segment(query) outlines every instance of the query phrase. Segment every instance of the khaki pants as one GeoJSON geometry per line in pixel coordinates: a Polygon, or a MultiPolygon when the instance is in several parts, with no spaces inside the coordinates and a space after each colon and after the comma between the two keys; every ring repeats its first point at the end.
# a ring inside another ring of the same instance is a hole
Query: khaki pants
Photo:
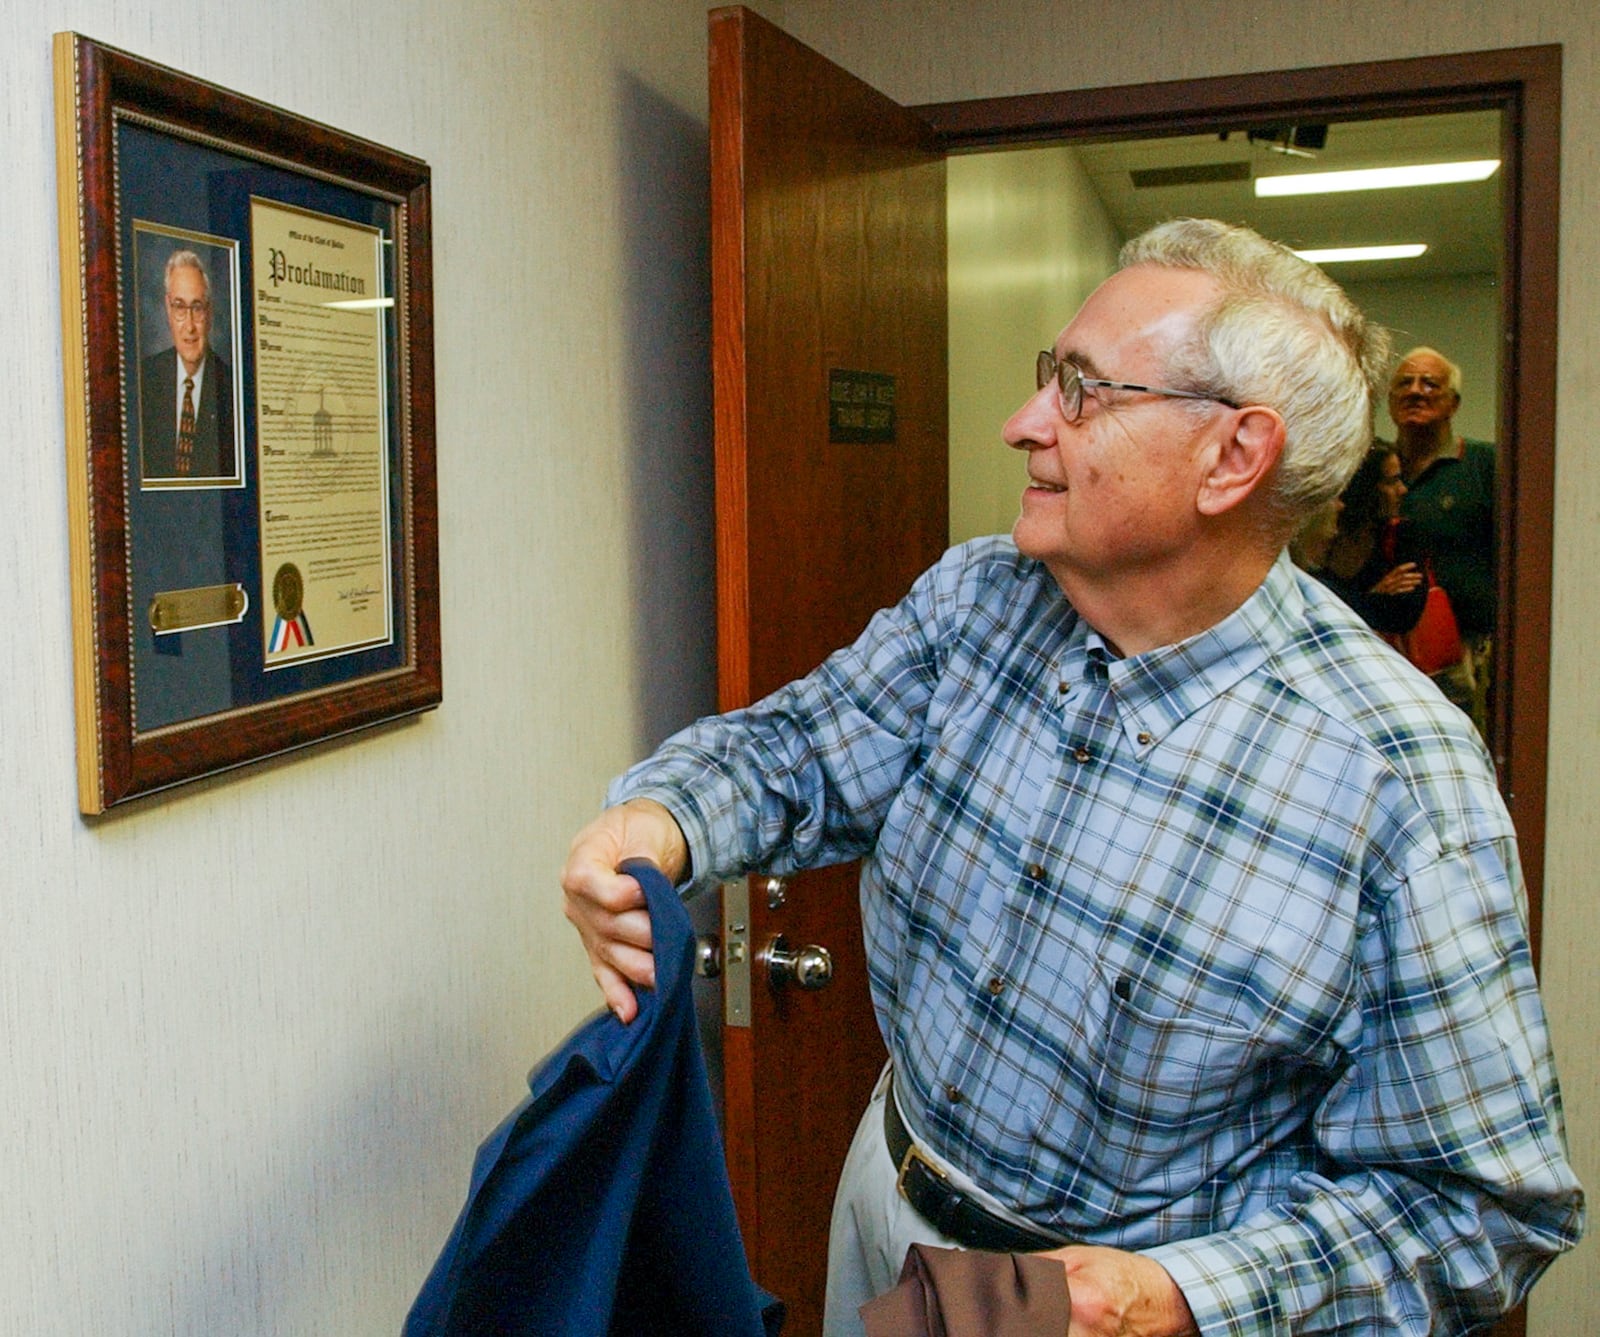
{"type": "MultiPolygon", "coordinates": [[[[908,1247],[914,1243],[960,1248],[921,1217],[897,1191],[898,1168],[890,1158],[884,1131],[884,1102],[888,1095],[890,1068],[886,1065],[858,1127],[842,1171],[831,1218],[823,1337],[865,1337],[865,1326],[858,1314],[860,1306],[897,1285],[908,1247]]],[[[930,1162],[946,1174],[953,1184],[992,1211],[1022,1225],[1039,1228],[1014,1215],[954,1167],[924,1148],[930,1162]]]]}

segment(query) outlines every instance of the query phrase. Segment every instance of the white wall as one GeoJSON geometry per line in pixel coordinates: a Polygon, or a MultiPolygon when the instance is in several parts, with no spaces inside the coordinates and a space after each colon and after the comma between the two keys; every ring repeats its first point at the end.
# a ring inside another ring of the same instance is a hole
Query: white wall
{"type": "Polygon", "coordinates": [[[952,157],[948,164],[948,261],[950,428],[950,524],[952,541],[1009,530],[1016,518],[1025,472],[1022,455],[1004,446],[998,427],[1034,389],[1034,361],[1039,350],[1050,347],[1066,319],[1113,268],[1120,240],[1071,148],[1050,147],[952,157]]]}
{"type": "MultiPolygon", "coordinates": [[[[1550,759],[1542,976],[1563,1082],[1569,1136],[1579,1171],[1591,1189],[1600,1191],[1600,1007],[1593,985],[1600,918],[1600,840],[1589,775],[1600,740],[1600,662],[1587,649],[1600,615],[1600,546],[1594,542],[1594,517],[1600,514],[1600,344],[1600,232],[1595,209],[1600,180],[1600,8],[1557,0],[1523,0],[1518,5],[1421,5],[1402,0],[1346,0],[1318,6],[1271,0],[1244,9],[1226,0],[1123,0],[1115,5],[1092,0],[903,0],[867,6],[848,0],[788,0],[783,18],[791,33],[904,103],[916,103],[1135,83],[1547,43],[1563,44],[1559,365],[1550,759]]],[[[1556,1266],[1533,1296],[1529,1325],[1534,1337],[1600,1332],[1600,1244],[1592,1238],[1556,1266]]]]}
{"type": "Polygon", "coordinates": [[[527,1068],[598,1002],[577,942],[558,912],[555,876],[571,833],[598,805],[605,779],[673,725],[712,705],[705,7],[690,0],[452,0],[277,0],[237,6],[185,0],[0,0],[0,238],[0,432],[11,460],[0,537],[0,789],[5,816],[0,875],[0,1335],[344,1336],[394,1333],[460,1205],[474,1146],[517,1100],[527,1068]],[[85,821],[76,815],[50,36],[67,28],[426,159],[433,170],[445,704],[433,716],[85,821]]]}

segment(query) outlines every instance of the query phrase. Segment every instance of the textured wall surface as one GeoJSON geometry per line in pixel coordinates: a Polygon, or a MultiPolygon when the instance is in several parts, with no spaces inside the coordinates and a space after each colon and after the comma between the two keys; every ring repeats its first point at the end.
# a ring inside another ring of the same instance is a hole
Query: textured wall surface
{"type": "Polygon", "coordinates": [[[8,181],[0,196],[0,430],[11,458],[0,551],[0,791],[5,803],[0,945],[0,1333],[36,1336],[394,1333],[462,1200],[473,1148],[518,1097],[527,1068],[599,1002],[575,936],[560,915],[555,877],[572,831],[598,806],[605,779],[671,726],[712,705],[705,7],[682,0],[581,4],[340,0],[239,5],[0,1],[0,138],[8,181]],[[76,814],[50,35],[67,28],[428,160],[433,170],[445,705],[423,719],[158,798],[89,824],[76,814]]]}

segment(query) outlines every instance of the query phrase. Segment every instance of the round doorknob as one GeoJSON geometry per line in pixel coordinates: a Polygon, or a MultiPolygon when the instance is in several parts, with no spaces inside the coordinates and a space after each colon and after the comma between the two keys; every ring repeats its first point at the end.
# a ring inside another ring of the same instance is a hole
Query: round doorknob
{"type": "Polygon", "coordinates": [[[778,935],[769,941],[761,956],[767,967],[769,979],[773,987],[780,988],[791,984],[803,990],[812,991],[821,989],[831,982],[833,971],[832,956],[824,946],[812,945],[792,949],[783,935],[778,935]]]}

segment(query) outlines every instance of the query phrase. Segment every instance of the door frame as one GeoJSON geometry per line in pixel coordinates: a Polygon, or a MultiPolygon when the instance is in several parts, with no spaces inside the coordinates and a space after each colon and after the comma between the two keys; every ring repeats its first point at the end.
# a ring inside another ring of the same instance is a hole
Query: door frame
{"type": "Polygon", "coordinates": [[[1489,743],[1505,798],[1516,827],[1529,903],[1530,948],[1536,967],[1540,957],[1546,821],[1557,364],[1561,46],[1539,46],[914,106],[949,153],[1048,143],[1077,143],[1211,133],[1269,123],[1332,122],[1475,110],[1501,111],[1503,265],[1498,440],[1516,447],[1499,453],[1497,501],[1499,607],[1494,662],[1494,708],[1489,743]]]}

